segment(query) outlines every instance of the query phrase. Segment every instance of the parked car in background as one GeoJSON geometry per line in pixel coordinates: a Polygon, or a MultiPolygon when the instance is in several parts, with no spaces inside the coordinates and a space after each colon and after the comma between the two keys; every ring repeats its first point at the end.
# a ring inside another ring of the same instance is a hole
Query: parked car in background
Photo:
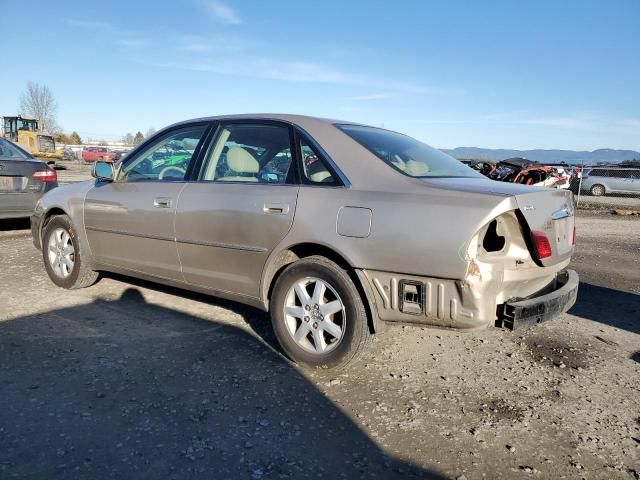
{"type": "Polygon", "coordinates": [[[543,187],[569,189],[569,177],[565,177],[558,173],[557,167],[547,166],[525,158],[516,157],[497,162],[492,170],[486,174],[489,179],[501,181],[543,187]]]}
{"type": "Polygon", "coordinates": [[[33,213],[36,202],[44,194],[57,186],[57,173],[44,162],[33,157],[30,153],[6,139],[0,138],[0,219],[28,217],[33,213]]]}
{"type": "Polygon", "coordinates": [[[487,159],[460,159],[461,162],[473,169],[486,176],[495,168],[495,162],[487,159]]]}
{"type": "Polygon", "coordinates": [[[573,168],[568,166],[552,165],[551,167],[555,173],[554,177],[558,180],[550,186],[564,189],[569,189],[571,185],[571,179],[573,175],[573,168]]]}
{"type": "Polygon", "coordinates": [[[95,147],[91,146],[92,147],[84,147],[82,154],[82,158],[85,163],[100,161],[113,163],[116,159],[116,153],[111,151],[106,147],[99,146],[95,147]]]}
{"type": "Polygon", "coordinates": [[[239,301],[270,312],[274,331],[285,352],[298,363],[324,367],[343,366],[358,357],[370,343],[371,335],[393,322],[472,330],[496,325],[509,329],[541,323],[571,308],[577,296],[578,276],[567,268],[576,244],[572,192],[492,181],[444,153],[400,133],[364,125],[293,115],[241,115],[190,120],[163,129],[127,155],[117,166],[99,161],[94,167],[95,180],[66,186],[46,194],[31,217],[34,243],[42,252],[45,268],[53,283],[64,288],[86,287],[96,282],[100,271],[113,271],[239,301]]]}
{"type": "Polygon", "coordinates": [[[116,162],[120,160],[127,154],[128,150],[116,149],[114,150],[113,151],[115,160],[114,161],[116,162]]]}
{"type": "Polygon", "coordinates": [[[599,196],[618,193],[629,194],[640,194],[640,168],[622,168],[600,167],[594,167],[583,172],[582,177],[581,190],[595,196],[599,196]]]}
{"type": "Polygon", "coordinates": [[[68,148],[63,148],[63,153],[62,160],[68,161],[75,160],[77,158],[75,153],[72,149],[68,148]]]}

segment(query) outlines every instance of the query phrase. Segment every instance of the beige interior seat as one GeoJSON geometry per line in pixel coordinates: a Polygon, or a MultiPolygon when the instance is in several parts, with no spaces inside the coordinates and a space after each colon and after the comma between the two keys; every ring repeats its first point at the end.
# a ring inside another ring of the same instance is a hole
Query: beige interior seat
{"type": "Polygon", "coordinates": [[[323,182],[331,177],[330,171],[329,173],[327,170],[313,174],[310,175],[310,180],[313,182],[318,183],[323,182]]]}
{"type": "Polygon", "coordinates": [[[414,176],[423,176],[427,174],[430,170],[428,165],[423,162],[412,160],[408,160],[406,164],[404,171],[409,175],[414,176]]]}
{"type": "Polygon", "coordinates": [[[247,150],[241,147],[234,146],[228,149],[226,157],[227,163],[230,170],[238,175],[227,176],[218,178],[217,180],[222,181],[251,182],[258,182],[257,174],[259,171],[259,163],[247,150]]]}
{"type": "Polygon", "coordinates": [[[319,183],[332,180],[331,174],[326,168],[322,162],[318,159],[310,165],[307,169],[307,175],[310,180],[315,183],[319,183]]]}
{"type": "Polygon", "coordinates": [[[406,164],[405,162],[399,155],[395,154],[392,158],[391,163],[401,170],[404,171],[406,170],[406,164]]]}

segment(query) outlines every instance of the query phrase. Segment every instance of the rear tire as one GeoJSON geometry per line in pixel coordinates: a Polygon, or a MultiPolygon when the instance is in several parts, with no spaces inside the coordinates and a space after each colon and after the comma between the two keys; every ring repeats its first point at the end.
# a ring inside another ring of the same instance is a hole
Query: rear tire
{"type": "Polygon", "coordinates": [[[598,184],[591,186],[590,192],[592,196],[601,196],[605,195],[606,191],[604,186],[599,184],[598,184]]]}
{"type": "Polygon", "coordinates": [[[369,330],[366,311],[358,290],[347,273],[335,263],[323,257],[311,256],[300,260],[288,266],[277,279],[270,304],[271,317],[274,331],[282,348],[293,361],[312,367],[329,368],[341,368],[357,360],[367,349],[373,340],[369,330]]]}
{"type": "Polygon", "coordinates": [[[43,259],[46,271],[53,283],[60,287],[68,289],[77,289],[91,286],[97,281],[99,274],[86,266],[86,260],[82,255],[83,248],[69,217],[65,215],[55,217],[48,222],[44,230],[42,241],[42,249],[43,259]]]}

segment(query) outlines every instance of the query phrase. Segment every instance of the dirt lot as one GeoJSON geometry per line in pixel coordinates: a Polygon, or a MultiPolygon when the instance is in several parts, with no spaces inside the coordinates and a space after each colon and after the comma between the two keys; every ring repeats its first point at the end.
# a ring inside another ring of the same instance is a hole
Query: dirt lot
{"type": "Polygon", "coordinates": [[[91,174],[92,164],[86,164],[81,161],[62,161],[62,160],[57,163],[61,166],[65,167],[65,170],[57,170],[59,183],[64,184],[83,181],[91,178],[91,174]]]}
{"type": "Polygon", "coordinates": [[[640,219],[600,215],[582,216],[578,220],[579,245],[574,264],[583,281],[577,305],[565,316],[529,330],[513,333],[493,329],[471,334],[398,326],[377,337],[368,356],[346,372],[304,371],[288,363],[278,351],[265,314],[240,305],[121,277],[108,276],[91,288],[73,292],[57,289],[49,282],[23,222],[0,224],[0,289],[0,378],[2,405],[0,412],[0,478],[247,478],[258,479],[301,478],[539,478],[640,479],[640,219]]]}
{"type": "Polygon", "coordinates": [[[579,209],[586,210],[599,210],[622,209],[640,210],[640,195],[617,195],[615,196],[609,195],[598,197],[587,195],[581,195],[578,204],[579,209]]]}

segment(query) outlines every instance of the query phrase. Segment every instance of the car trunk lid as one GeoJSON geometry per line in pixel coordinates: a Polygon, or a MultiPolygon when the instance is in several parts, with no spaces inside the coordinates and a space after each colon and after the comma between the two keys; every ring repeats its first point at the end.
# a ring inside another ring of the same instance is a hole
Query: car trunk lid
{"type": "Polygon", "coordinates": [[[523,233],[533,255],[536,255],[531,232],[541,232],[545,234],[549,241],[551,248],[551,255],[546,258],[535,259],[544,266],[552,266],[569,258],[573,252],[573,235],[575,223],[572,193],[566,190],[545,188],[502,182],[481,178],[432,178],[423,180],[428,186],[464,192],[479,193],[495,196],[514,197],[518,206],[521,217],[525,224],[523,233]]]}
{"type": "Polygon", "coordinates": [[[0,157],[0,194],[34,193],[38,193],[42,191],[44,183],[31,177],[37,171],[46,170],[48,165],[38,160],[2,160],[0,157]]]}
{"type": "Polygon", "coordinates": [[[541,232],[545,234],[551,246],[551,255],[546,258],[541,258],[537,260],[545,266],[550,266],[563,261],[570,257],[574,248],[574,234],[575,222],[573,202],[570,192],[563,190],[547,190],[540,192],[530,192],[516,195],[516,200],[521,214],[526,222],[530,232],[541,232]]]}

